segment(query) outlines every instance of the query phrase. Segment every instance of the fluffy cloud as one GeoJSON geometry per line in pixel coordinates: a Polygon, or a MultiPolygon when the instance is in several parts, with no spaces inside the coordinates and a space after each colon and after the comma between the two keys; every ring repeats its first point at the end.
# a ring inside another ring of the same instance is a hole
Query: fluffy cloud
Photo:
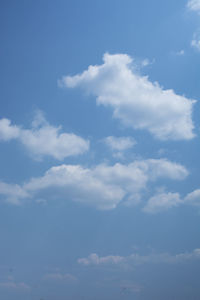
{"type": "Polygon", "coordinates": [[[120,119],[124,125],[136,129],[146,129],[157,138],[163,140],[179,140],[183,139],[188,140],[194,138],[192,118],[192,106],[195,101],[176,94],[173,90],[164,90],[157,82],[153,83],[145,76],[140,76],[131,65],[132,59],[128,55],[122,54],[111,55],[106,53],[103,58],[104,63],[101,65],[89,66],[89,68],[81,74],[73,76],[68,76],[64,77],[59,81],[60,85],[71,88],[80,87],[97,97],[97,103],[105,106],[112,107],[114,117],[120,119]]]}
{"type": "Polygon", "coordinates": [[[196,189],[198,190],[195,190],[187,195],[184,200],[185,204],[191,204],[189,205],[199,206],[200,204],[200,189],[196,189]]]}
{"type": "Polygon", "coordinates": [[[16,139],[20,141],[33,156],[40,159],[46,155],[54,157],[55,159],[62,160],[66,157],[81,154],[85,152],[89,149],[89,142],[78,136],[72,133],[61,133],[61,126],[57,127],[51,126],[45,119],[41,112],[38,112],[33,120],[31,129],[24,129],[19,126],[12,125],[10,120],[6,119],[0,119],[0,140],[4,141],[8,141],[12,139],[16,139]]]}
{"type": "Polygon", "coordinates": [[[20,129],[19,127],[15,125],[11,125],[11,121],[5,118],[4,118],[0,120],[0,140],[7,141],[11,140],[12,139],[19,138],[20,134],[20,129]]]}
{"type": "Polygon", "coordinates": [[[200,0],[189,0],[187,4],[187,6],[190,10],[195,11],[199,13],[200,13],[200,0]]]}
{"type": "MultiPolygon", "coordinates": [[[[140,200],[141,196],[151,181],[155,181],[162,178],[166,178],[174,180],[182,180],[188,175],[188,171],[181,165],[164,159],[151,159],[147,160],[139,160],[129,164],[122,164],[118,163],[111,166],[105,164],[101,164],[91,168],[84,168],[79,165],[63,165],[50,168],[42,177],[33,178],[22,186],[9,184],[0,181],[0,194],[4,201],[14,204],[20,204],[23,200],[28,198],[39,199],[53,199],[57,198],[76,201],[96,208],[102,210],[114,209],[122,201],[126,204],[137,204],[140,200]]],[[[178,193],[162,193],[150,198],[143,210],[149,213],[154,213],[165,210],[178,205],[182,203],[178,193]]]]}
{"type": "Polygon", "coordinates": [[[31,197],[35,199],[70,199],[74,201],[89,205],[102,210],[113,209],[121,202],[127,203],[128,202],[137,203],[140,199],[142,194],[147,188],[149,183],[163,178],[175,180],[182,180],[188,175],[188,171],[181,165],[176,163],[171,162],[165,159],[151,159],[147,160],[138,160],[128,164],[117,163],[113,165],[101,164],[91,168],[85,168],[79,165],[63,165],[52,167],[41,177],[32,178],[31,180],[20,187],[3,183],[0,192],[7,201],[11,202],[10,199],[13,195],[13,202],[19,202],[26,197],[31,197]],[[12,188],[13,192],[11,193],[12,188]]]}
{"type": "Polygon", "coordinates": [[[175,207],[183,203],[184,202],[180,199],[180,195],[177,193],[172,193],[168,192],[170,193],[161,193],[154,196],[149,199],[146,205],[143,210],[148,213],[156,213],[158,212],[167,210],[173,207],[175,207]]]}
{"type": "Polygon", "coordinates": [[[168,210],[168,209],[182,205],[200,206],[200,189],[197,189],[192,192],[187,194],[183,199],[181,199],[179,193],[170,193],[172,192],[164,193],[166,192],[159,193],[153,196],[148,200],[146,205],[144,206],[143,211],[147,213],[156,213],[168,210]]]}
{"type": "Polygon", "coordinates": [[[90,168],[84,168],[79,165],[63,165],[50,168],[43,177],[34,178],[23,187],[27,192],[40,198],[46,197],[51,198],[55,196],[64,199],[72,199],[75,201],[96,207],[98,209],[114,209],[122,200],[127,201],[132,200],[139,201],[141,194],[147,186],[150,181],[154,181],[162,178],[166,178],[176,180],[183,180],[188,174],[187,170],[181,165],[162,159],[157,160],[153,159],[136,161],[127,165],[118,163],[112,166],[101,164],[89,169],[90,168]]]}
{"type": "Polygon", "coordinates": [[[159,254],[154,253],[146,255],[142,255],[135,253],[134,253],[129,256],[124,257],[122,256],[116,256],[112,255],[108,256],[100,257],[95,253],[91,254],[86,258],[82,258],[78,259],[78,263],[84,265],[82,266],[99,265],[109,265],[124,266],[126,265],[130,267],[132,266],[136,266],[144,264],[148,264],[169,263],[180,263],[188,261],[198,259],[199,261],[200,257],[200,249],[196,249],[191,252],[182,253],[174,255],[172,255],[168,253],[157,253],[159,254]]]}

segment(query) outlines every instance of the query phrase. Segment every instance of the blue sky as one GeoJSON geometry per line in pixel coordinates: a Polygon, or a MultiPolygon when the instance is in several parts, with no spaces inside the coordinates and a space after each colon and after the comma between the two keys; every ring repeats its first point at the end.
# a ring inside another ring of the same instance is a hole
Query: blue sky
{"type": "Polygon", "coordinates": [[[199,230],[200,211],[199,154],[200,123],[199,119],[200,111],[199,63],[200,53],[200,0],[176,1],[143,0],[139,1],[102,0],[14,1],[1,1],[0,18],[0,70],[1,82],[0,149],[0,297],[5,300],[55,300],[73,299],[78,300],[109,299],[167,300],[171,299],[194,300],[199,299],[200,253],[199,230]]]}

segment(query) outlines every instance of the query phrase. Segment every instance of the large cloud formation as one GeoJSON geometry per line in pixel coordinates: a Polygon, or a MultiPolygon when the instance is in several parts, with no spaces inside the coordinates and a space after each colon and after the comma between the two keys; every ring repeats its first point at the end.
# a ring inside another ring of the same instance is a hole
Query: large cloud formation
{"type": "Polygon", "coordinates": [[[35,199],[51,200],[56,199],[70,200],[82,203],[96,208],[102,210],[115,209],[120,202],[136,204],[140,201],[142,194],[151,182],[157,181],[162,178],[174,180],[183,180],[188,175],[188,171],[182,165],[163,159],[149,159],[147,160],[138,160],[128,164],[117,163],[113,165],[102,164],[89,168],[85,168],[80,165],[61,165],[50,168],[43,176],[39,177],[33,178],[28,182],[21,186],[7,185],[4,183],[0,184],[0,193],[5,201],[11,202],[10,198],[12,195],[12,203],[17,203],[28,197],[35,199]],[[16,199],[14,199],[14,195],[17,190],[16,199]]]}
{"type": "Polygon", "coordinates": [[[195,101],[177,94],[172,90],[165,90],[156,82],[152,83],[147,76],[141,76],[135,71],[131,57],[125,54],[119,54],[111,55],[107,53],[103,57],[104,64],[91,66],[81,74],[63,77],[59,82],[61,86],[65,86],[69,88],[81,87],[89,93],[97,97],[97,104],[111,107],[113,110],[113,116],[119,119],[126,126],[136,129],[146,129],[157,138],[161,140],[188,140],[194,138],[192,116],[192,106],[195,101]]]}

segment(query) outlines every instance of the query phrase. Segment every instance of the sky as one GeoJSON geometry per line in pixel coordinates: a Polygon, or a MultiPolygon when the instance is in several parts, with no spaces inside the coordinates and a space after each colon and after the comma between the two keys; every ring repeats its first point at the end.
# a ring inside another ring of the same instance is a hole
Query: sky
{"type": "Polygon", "coordinates": [[[157,0],[59,0],[27,1],[1,0],[0,5],[0,151],[0,298],[6,300],[133,300],[198,300],[200,296],[199,278],[200,274],[200,187],[199,176],[200,104],[199,66],[200,54],[200,0],[161,1],[157,0]]]}

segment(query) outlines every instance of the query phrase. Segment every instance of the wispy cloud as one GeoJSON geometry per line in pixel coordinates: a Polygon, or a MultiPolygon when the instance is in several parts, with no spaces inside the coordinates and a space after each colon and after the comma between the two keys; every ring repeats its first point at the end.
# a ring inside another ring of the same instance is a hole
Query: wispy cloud
{"type": "Polygon", "coordinates": [[[82,258],[78,259],[78,263],[83,265],[84,266],[104,266],[108,265],[119,266],[125,266],[132,267],[141,265],[146,264],[175,263],[181,263],[193,260],[199,260],[200,258],[200,249],[196,249],[191,252],[187,252],[174,255],[172,255],[168,253],[153,253],[146,255],[141,255],[137,253],[134,253],[128,256],[119,256],[113,255],[101,257],[99,256],[95,253],[91,254],[86,258],[82,258]]]}
{"type": "Polygon", "coordinates": [[[191,42],[191,46],[197,50],[198,51],[200,51],[200,32],[199,31],[197,32],[193,35],[193,38],[191,42]]]}
{"type": "Polygon", "coordinates": [[[187,4],[188,9],[193,10],[191,11],[195,11],[199,13],[200,13],[200,0],[189,0],[187,4]]]}
{"type": "Polygon", "coordinates": [[[192,116],[192,106],[195,101],[177,94],[172,90],[164,90],[157,82],[153,83],[149,80],[147,76],[141,76],[134,70],[134,66],[131,57],[125,54],[121,54],[111,55],[107,53],[103,57],[104,63],[101,65],[89,66],[89,68],[81,74],[63,77],[60,81],[61,85],[71,88],[80,87],[97,97],[97,104],[111,107],[113,110],[113,116],[121,120],[124,125],[136,129],[146,129],[157,138],[163,140],[179,140],[183,139],[188,140],[194,138],[192,116]]]}
{"type": "Polygon", "coordinates": [[[60,273],[56,272],[58,273],[49,273],[44,276],[43,279],[47,281],[59,282],[68,283],[74,283],[78,281],[78,279],[74,276],[68,273],[63,273],[65,274],[60,273]]]}
{"type": "Polygon", "coordinates": [[[15,290],[19,290],[26,291],[30,290],[30,286],[26,284],[23,282],[15,283],[17,282],[11,281],[3,281],[5,282],[0,282],[0,288],[12,290],[14,289],[15,290]]]}

